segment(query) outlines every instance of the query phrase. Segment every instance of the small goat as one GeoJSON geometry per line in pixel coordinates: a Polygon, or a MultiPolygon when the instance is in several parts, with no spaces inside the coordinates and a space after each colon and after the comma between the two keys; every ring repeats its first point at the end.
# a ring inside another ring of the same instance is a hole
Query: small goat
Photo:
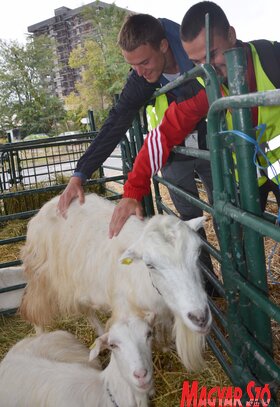
{"type": "Polygon", "coordinates": [[[62,331],[57,331],[43,334],[37,337],[23,339],[10,350],[0,364],[0,394],[1,406],[10,407],[110,407],[147,407],[149,403],[149,394],[153,388],[153,371],[151,347],[151,339],[152,335],[151,326],[153,315],[149,315],[144,319],[134,316],[113,324],[108,332],[96,339],[93,349],[89,352],[72,334],[62,331]],[[99,364],[91,365],[87,360],[94,360],[105,347],[111,350],[110,362],[104,370],[99,370],[99,364]]]}
{"type": "Polygon", "coordinates": [[[154,312],[160,320],[171,312],[175,318],[174,333],[178,353],[187,369],[197,369],[202,363],[202,353],[205,335],[209,330],[212,320],[206,294],[202,284],[198,262],[200,239],[195,231],[202,226],[203,219],[199,218],[186,223],[173,216],[157,215],[146,221],[141,221],[134,216],[129,218],[119,235],[112,239],[108,238],[109,224],[114,207],[113,203],[94,194],[87,196],[84,204],[80,205],[77,200],[69,207],[66,220],[57,214],[58,196],[43,206],[37,215],[29,222],[26,242],[22,255],[24,271],[28,282],[20,309],[22,317],[37,326],[44,327],[59,315],[74,314],[86,314],[93,318],[95,309],[110,311],[120,316],[138,309],[154,312]]]}

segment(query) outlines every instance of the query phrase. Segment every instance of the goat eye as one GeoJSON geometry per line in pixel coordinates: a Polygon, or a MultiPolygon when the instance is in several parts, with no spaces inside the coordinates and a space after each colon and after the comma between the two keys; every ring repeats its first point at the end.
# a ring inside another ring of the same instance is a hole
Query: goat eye
{"type": "Polygon", "coordinates": [[[147,339],[150,339],[152,336],[152,331],[148,331],[147,335],[147,339]]]}
{"type": "Polygon", "coordinates": [[[111,343],[110,345],[109,343],[109,348],[112,350],[118,348],[118,347],[115,343],[111,343]]]}
{"type": "Polygon", "coordinates": [[[150,269],[155,269],[155,267],[150,263],[146,263],[146,266],[150,269]]]}

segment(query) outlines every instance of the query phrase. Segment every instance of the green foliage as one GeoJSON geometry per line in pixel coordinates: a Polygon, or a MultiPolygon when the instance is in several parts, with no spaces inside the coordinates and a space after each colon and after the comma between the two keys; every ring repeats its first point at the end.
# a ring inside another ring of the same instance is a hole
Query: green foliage
{"type": "Polygon", "coordinates": [[[42,36],[28,41],[24,46],[15,41],[6,41],[0,40],[0,131],[4,132],[11,128],[21,127],[23,134],[50,132],[56,121],[61,119],[64,115],[64,111],[62,103],[59,99],[50,94],[49,87],[53,67],[52,44],[49,38],[42,36]]]}
{"type": "Polygon", "coordinates": [[[82,109],[78,109],[76,110],[67,110],[64,119],[60,122],[58,127],[59,129],[58,133],[59,133],[67,131],[78,131],[76,130],[84,131],[88,131],[87,127],[81,124],[81,119],[85,116],[81,110],[82,109]]]}
{"type": "Polygon", "coordinates": [[[87,7],[85,11],[84,18],[91,21],[95,29],[94,38],[88,38],[71,53],[69,60],[69,64],[71,68],[82,70],[81,80],[76,83],[76,92],[69,95],[65,100],[68,108],[74,110],[80,111],[84,117],[88,109],[93,109],[97,126],[98,127],[106,117],[108,109],[113,103],[113,99],[115,94],[120,92],[123,87],[128,71],[128,67],[117,45],[117,36],[126,14],[125,10],[120,9],[114,5],[112,5],[103,9],[99,10],[94,7],[87,7]]]}

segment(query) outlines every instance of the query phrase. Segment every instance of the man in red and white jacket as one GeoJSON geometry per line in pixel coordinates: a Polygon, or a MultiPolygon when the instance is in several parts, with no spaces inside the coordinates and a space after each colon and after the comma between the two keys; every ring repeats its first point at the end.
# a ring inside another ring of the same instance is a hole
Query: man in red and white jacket
{"type": "Polygon", "coordinates": [[[124,186],[123,198],[116,207],[111,220],[109,233],[110,237],[117,235],[130,215],[135,214],[141,219],[143,218],[143,211],[141,203],[142,198],[150,192],[151,177],[157,173],[167,161],[173,147],[182,143],[186,136],[193,131],[199,121],[204,118],[207,114],[209,106],[207,96],[205,90],[197,81],[193,81],[193,89],[196,89],[197,94],[189,99],[179,103],[173,102],[168,108],[160,125],[150,132],[146,138],[144,144],[136,158],[133,169],[128,175],[128,179],[124,186]]]}
{"type": "MultiPolygon", "coordinates": [[[[109,236],[112,237],[118,234],[128,217],[133,214],[141,218],[143,217],[142,207],[140,202],[144,195],[148,194],[150,190],[150,178],[159,171],[166,162],[171,151],[174,146],[182,143],[186,134],[190,134],[202,118],[206,116],[209,108],[208,101],[205,89],[195,80],[191,85],[193,91],[191,95],[181,102],[174,102],[169,106],[161,123],[158,127],[147,135],[145,142],[136,159],[132,172],[128,174],[128,179],[124,186],[123,198],[116,207],[109,226],[109,236]]],[[[185,15],[181,27],[181,37],[183,47],[191,60],[196,64],[202,64],[206,62],[205,20],[204,16],[208,12],[211,23],[211,33],[210,62],[225,85],[227,80],[227,70],[224,56],[224,52],[230,48],[241,47],[245,48],[247,63],[247,75],[250,92],[258,91],[255,69],[253,64],[250,44],[237,41],[235,30],[229,23],[225,14],[221,8],[211,1],[203,1],[191,7],[185,15]]],[[[264,211],[269,190],[273,191],[279,206],[280,196],[278,187],[272,180],[268,180],[260,189],[261,206],[264,211]]],[[[266,61],[279,72],[280,66],[280,44],[274,41],[273,50],[275,58],[266,61]]],[[[258,108],[252,108],[252,116],[253,126],[258,124],[258,108]]],[[[273,86],[279,88],[279,84],[273,86]]],[[[271,47],[271,42],[267,42],[271,47]]]]}

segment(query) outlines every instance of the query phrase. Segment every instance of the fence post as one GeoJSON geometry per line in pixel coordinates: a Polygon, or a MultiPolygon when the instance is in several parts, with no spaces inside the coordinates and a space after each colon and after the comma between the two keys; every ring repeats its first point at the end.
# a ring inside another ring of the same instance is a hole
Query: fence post
{"type": "Polygon", "coordinates": [[[92,110],[88,110],[88,114],[90,129],[92,131],[96,131],[96,127],[94,117],[93,112],[92,110]]]}
{"type": "MultiPolygon", "coordinates": [[[[241,138],[235,136],[234,143],[236,154],[240,193],[240,202],[241,208],[249,212],[260,216],[261,212],[259,196],[259,192],[255,167],[253,163],[254,147],[252,144],[241,138]]],[[[249,228],[244,226],[243,228],[244,236],[244,246],[247,268],[247,275],[243,276],[254,286],[267,296],[268,289],[265,262],[265,258],[263,238],[260,234],[249,228]]],[[[240,312],[242,313],[242,307],[249,310],[248,318],[245,318],[245,322],[248,329],[251,334],[261,345],[268,353],[272,354],[272,337],[270,319],[262,310],[254,305],[248,297],[242,301],[240,312]]],[[[228,75],[228,80],[230,95],[238,97],[238,95],[249,93],[246,77],[246,67],[245,52],[243,48],[235,48],[225,52],[228,75]]],[[[250,108],[243,108],[237,109],[232,109],[233,128],[245,133],[255,138],[255,132],[252,127],[250,108]]],[[[261,363],[257,363],[248,357],[248,365],[253,373],[264,383],[272,379],[262,368],[261,363]]]]}

